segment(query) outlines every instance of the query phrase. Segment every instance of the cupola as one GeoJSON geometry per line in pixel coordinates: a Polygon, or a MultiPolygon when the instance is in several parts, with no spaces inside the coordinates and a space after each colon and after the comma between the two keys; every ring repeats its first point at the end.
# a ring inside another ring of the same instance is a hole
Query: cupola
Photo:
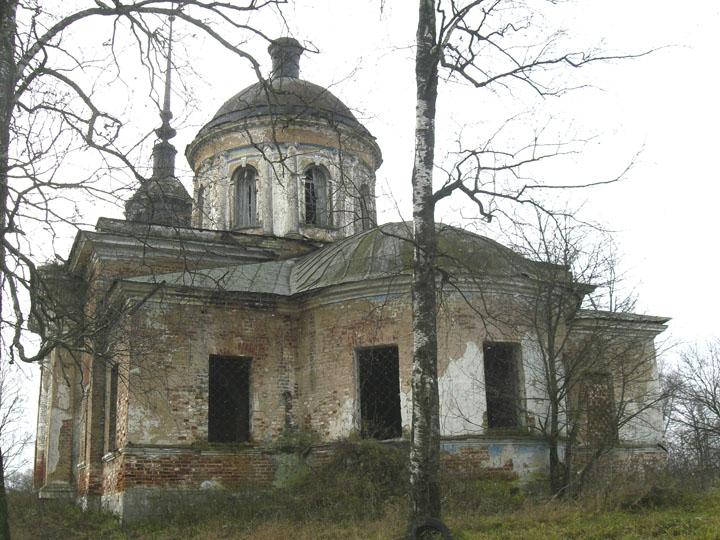
{"type": "Polygon", "coordinates": [[[153,171],[151,177],[142,181],[140,186],[125,204],[125,213],[127,221],[140,222],[149,224],[181,227],[191,227],[192,200],[186,189],[175,175],[175,156],[177,151],[170,141],[176,134],[176,130],[171,127],[170,122],[173,116],[171,111],[172,25],[174,17],[170,17],[170,27],[168,45],[163,107],[160,114],[162,125],[156,131],[158,139],[153,149],[153,171]]]}
{"type": "Polygon", "coordinates": [[[214,229],[228,229],[254,234],[266,234],[331,241],[351,235],[371,227],[375,222],[375,172],[382,162],[381,152],[374,138],[345,104],[326,88],[300,78],[300,60],[305,49],[296,39],[284,37],[272,41],[268,49],[272,60],[271,76],[247,87],[229,99],[200,131],[186,150],[186,156],[195,173],[193,218],[195,226],[214,229]]]}

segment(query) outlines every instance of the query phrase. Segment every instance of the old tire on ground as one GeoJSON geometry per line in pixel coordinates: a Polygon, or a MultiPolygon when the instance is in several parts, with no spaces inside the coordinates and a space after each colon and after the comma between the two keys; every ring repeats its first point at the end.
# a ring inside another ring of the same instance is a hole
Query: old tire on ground
{"type": "Polygon", "coordinates": [[[443,540],[452,540],[450,532],[446,526],[438,519],[429,517],[427,518],[421,518],[412,523],[409,531],[408,540],[422,540],[424,533],[434,532],[439,533],[442,535],[443,540]]]}

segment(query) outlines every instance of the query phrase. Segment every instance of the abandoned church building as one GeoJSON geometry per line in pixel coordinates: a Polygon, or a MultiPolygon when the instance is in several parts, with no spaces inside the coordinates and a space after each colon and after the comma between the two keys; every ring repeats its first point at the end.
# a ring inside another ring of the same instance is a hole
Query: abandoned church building
{"type": "MultiPolygon", "coordinates": [[[[272,75],[232,96],[202,128],[184,152],[194,173],[192,198],[175,175],[168,87],[153,155],[153,173],[125,203],[125,219],[100,218],[94,230],[79,231],[66,262],[45,268],[48,278],[43,294],[56,299],[52,322],[35,321],[40,328],[84,326],[78,347],[55,347],[42,365],[34,477],[41,497],[67,497],[87,506],[104,506],[128,520],[143,513],[167,493],[199,493],[251,483],[274,483],[291,461],[274,443],[293,433],[313,433],[314,447],[301,459],[321,459],[335,441],[356,437],[402,442],[409,439],[411,416],[410,382],[412,347],[410,292],[412,253],[412,223],[376,224],[375,174],[383,159],[376,140],[345,105],[327,89],[299,78],[300,45],[293,39],[282,38],[271,43],[272,75]]],[[[573,285],[575,305],[592,287],[571,283],[567,269],[534,262],[483,236],[438,224],[442,290],[438,320],[440,415],[443,468],[467,475],[495,469],[523,477],[548,468],[548,447],[542,432],[548,406],[541,342],[532,320],[537,282],[553,278],[573,285]]],[[[590,370],[581,393],[589,402],[577,443],[583,445],[599,430],[627,453],[655,455],[662,437],[660,412],[643,404],[657,387],[654,337],[665,329],[666,318],[579,311],[561,327],[578,347],[600,326],[605,337],[628,336],[633,345],[627,353],[643,375],[620,392],[617,373],[600,361],[590,370]],[[606,420],[616,412],[621,394],[624,408],[638,411],[631,420],[618,426],[606,420]]]]}

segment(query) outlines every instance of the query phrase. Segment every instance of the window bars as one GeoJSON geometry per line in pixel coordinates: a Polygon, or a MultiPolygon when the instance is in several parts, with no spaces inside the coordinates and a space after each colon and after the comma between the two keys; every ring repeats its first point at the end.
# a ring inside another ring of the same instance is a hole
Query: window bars
{"type": "Polygon", "coordinates": [[[218,356],[211,356],[209,360],[209,392],[208,415],[208,442],[246,442],[250,440],[250,377],[251,359],[246,357],[218,356]]]}
{"type": "Polygon", "coordinates": [[[360,349],[356,351],[360,408],[360,422],[361,436],[365,438],[386,439],[397,438],[402,435],[402,426],[399,387],[399,363],[398,348],[394,346],[360,349]]]}

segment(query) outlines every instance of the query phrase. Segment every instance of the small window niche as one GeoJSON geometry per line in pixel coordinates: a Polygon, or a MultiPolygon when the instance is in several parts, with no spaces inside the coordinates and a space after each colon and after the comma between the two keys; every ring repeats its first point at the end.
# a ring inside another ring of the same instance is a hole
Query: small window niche
{"type": "Polygon", "coordinates": [[[487,428],[492,429],[516,429],[521,427],[520,418],[520,346],[514,343],[494,342],[485,342],[483,348],[485,387],[487,406],[487,428]]]}
{"type": "Polygon", "coordinates": [[[360,422],[361,437],[382,440],[398,438],[402,436],[402,424],[400,402],[399,363],[399,356],[397,345],[356,349],[360,422]]]}
{"type": "Polygon", "coordinates": [[[233,442],[246,442],[250,440],[250,385],[251,359],[246,357],[222,356],[211,356],[209,360],[208,436],[208,442],[228,443],[233,442]]]}
{"type": "Polygon", "coordinates": [[[237,169],[233,175],[233,180],[235,192],[235,228],[248,228],[257,226],[256,195],[256,189],[257,173],[256,169],[251,166],[245,166],[237,169]]]}

